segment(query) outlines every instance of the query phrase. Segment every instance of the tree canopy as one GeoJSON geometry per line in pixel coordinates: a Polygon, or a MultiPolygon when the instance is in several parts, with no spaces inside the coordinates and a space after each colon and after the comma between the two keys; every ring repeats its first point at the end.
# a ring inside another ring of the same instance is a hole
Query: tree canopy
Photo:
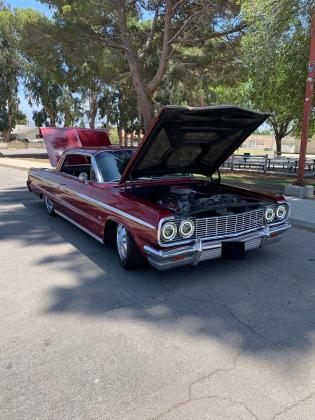
{"type": "Polygon", "coordinates": [[[158,107],[169,104],[206,105],[214,103],[232,103],[273,113],[270,120],[280,153],[282,138],[293,130],[298,130],[301,121],[310,35],[310,26],[314,0],[214,0],[162,0],[135,1],[119,0],[40,0],[52,9],[52,19],[32,9],[11,9],[0,5],[1,54],[0,59],[0,118],[1,130],[12,128],[18,115],[18,87],[23,88],[30,104],[42,107],[34,113],[35,124],[56,125],[87,125],[94,127],[101,122],[109,130],[111,124],[117,127],[122,142],[122,132],[133,133],[147,128],[158,107]]]}

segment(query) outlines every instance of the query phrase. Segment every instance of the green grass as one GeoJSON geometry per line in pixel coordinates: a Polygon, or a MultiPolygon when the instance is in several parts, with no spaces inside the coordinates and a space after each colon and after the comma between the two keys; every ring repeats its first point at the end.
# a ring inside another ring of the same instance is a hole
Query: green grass
{"type": "MultiPolygon", "coordinates": [[[[261,174],[254,172],[249,173],[247,172],[233,172],[222,171],[221,174],[222,182],[233,185],[255,190],[283,194],[285,188],[285,184],[292,184],[295,180],[295,176],[290,176],[274,174],[261,174]]],[[[315,176],[306,178],[307,184],[315,186],[315,176]]]]}

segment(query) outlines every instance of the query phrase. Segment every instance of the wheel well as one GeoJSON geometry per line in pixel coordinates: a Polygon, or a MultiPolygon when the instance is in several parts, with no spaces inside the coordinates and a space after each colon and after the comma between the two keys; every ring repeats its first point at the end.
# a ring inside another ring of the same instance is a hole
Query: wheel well
{"type": "Polygon", "coordinates": [[[104,234],[104,241],[105,245],[113,246],[115,242],[115,235],[117,226],[117,222],[110,220],[108,220],[105,225],[104,234]]]}

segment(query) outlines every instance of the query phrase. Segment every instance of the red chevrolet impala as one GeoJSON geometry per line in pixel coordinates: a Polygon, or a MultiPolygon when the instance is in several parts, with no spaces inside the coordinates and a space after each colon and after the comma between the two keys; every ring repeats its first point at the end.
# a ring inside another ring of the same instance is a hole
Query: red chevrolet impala
{"type": "Polygon", "coordinates": [[[30,169],[27,182],[28,188],[42,199],[49,214],[63,217],[102,243],[115,244],[120,264],[127,269],[135,268],[146,260],[154,267],[162,270],[189,264],[197,265],[201,261],[217,258],[244,258],[245,252],[275,241],[290,227],[288,222],[289,206],[283,197],[258,193],[222,184],[218,170],[225,160],[268,118],[268,114],[256,112],[233,106],[197,107],[167,107],[162,109],[137,149],[112,146],[105,132],[98,130],[66,128],[45,128],[41,129],[53,169],[30,169]]]}

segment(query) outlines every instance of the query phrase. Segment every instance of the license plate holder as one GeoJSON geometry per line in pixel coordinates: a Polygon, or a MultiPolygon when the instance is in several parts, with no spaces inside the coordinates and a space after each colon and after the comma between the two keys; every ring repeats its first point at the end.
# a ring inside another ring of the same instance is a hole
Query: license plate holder
{"type": "Polygon", "coordinates": [[[237,242],[230,241],[226,242],[222,242],[222,259],[227,260],[244,260],[245,258],[245,242],[241,242],[241,241],[237,242]]]}

